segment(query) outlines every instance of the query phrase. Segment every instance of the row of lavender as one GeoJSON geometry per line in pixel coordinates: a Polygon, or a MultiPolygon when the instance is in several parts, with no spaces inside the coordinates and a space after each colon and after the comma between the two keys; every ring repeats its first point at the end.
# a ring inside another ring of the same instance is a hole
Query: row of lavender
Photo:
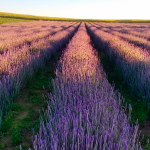
{"type": "MultiPolygon", "coordinates": [[[[13,97],[17,95],[22,87],[23,87],[30,78],[32,78],[33,74],[38,71],[39,68],[42,68],[46,61],[48,61],[53,53],[59,50],[66,45],[69,40],[73,35],[76,31],[79,26],[79,24],[74,25],[76,26],[72,26],[52,36],[50,36],[39,41],[30,46],[21,47],[20,49],[18,48],[15,53],[15,51],[13,51],[12,55],[7,56],[2,66],[0,67],[6,67],[4,72],[1,73],[0,80],[0,126],[2,123],[2,118],[7,112],[8,108],[12,102],[13,97]],[[31,50],[32,49],[37,47],[39,47],[34,54],[30,52],[31,50]],[[53,43],[48,42],[53,39],[53,43]]],[[[4,59],[3,55],[0,57],[3,57],[4,59]]]]}
{"type": "Polygon", "coordinates": [[[137,37],[137,39],[138,41],[138,38],[142,38],[149,41],[150,39],[150,32],[149,27],[150,29],[150,24],[148,23],[137,23],[139,24],[135,23],[136,24],[132,23],[133,24],[127,23],[108,23],[110,24],[106,23],[93,23],[97,25],[98,25],[100,29],[105,31],[107,32],[111,32],[113,31],[122,33],[137,37]]]}
{"type": "Polygon", "coordinates": [[[61,30],[68,28],[68,26],[74,25],[76,23],[68,22],[66,23],[62,22],[40,21],[33,21],[35,22],[26,23],[26,22],[15,24],[17,23],[13,23],[5,25],[0,25],[0,53],[2,54],[6,51],[14,49],[14,47],[20,47],[31,43],[31,42],[39,40],[45,37],[55,33],[61,30]]]}
{"type": "MultiPolygon", "coordinates": [[[[7,74],[10,74],[10,70],[12,70],[14,66],[17,66],[20,62],[21,61],[27,58],[27,56],[32,54],[37,53],[38,50],[43,49],[50,43],[53,44],[51,43],[55,42],[54,33],[52,36],[51,34],[55,32],[55,34],[66,29],[74,26],[75,24],[73,25],[69,25],[68,23],[68,26],[66,25],[65,29],[57,28],[50,31],[46,31],[46,34],[44,34],[45,32],[40,31],[40,37],[36,37],[38,36],[35,34],[32,35],[34,36],[31,36],[35,38],[30,38],[31,41],[25,42],[22,43],[22,39],[19,43],[21,43],[17,46],[12,45],[14,44],[9,43],[11,48],[7,47],[8,49],[3,51],[5,52],[4,53],[0,55],[0,76],[7,74]]],[[[18,41],[17,40],[21,38],[19,37],[18,36],[15,42],[16,45],[18,41]]],[[[25,37],[22,38],[25,40],[25,37]]],[[[49,24],[50,25],[51,25],[50,21],[49,24]]],[[[30,27],[29,28],[30,30],[30,27]]]]}
{"type": "MultiPolygon", "coordinates": [[[[17,65],[20,61],[25,60],[29,52],[29,54],[31,54],[35,53],[40,49],[44,48],[44,45],[48,44],[50,41],[51,43],[53,42],[53,38],[52,34],[62,31],[74,25],[70,23],[66,25],[63,29],[59,27],[58,26],[56,21],[55,23],[57,27],[58,28],[52,29],[51,29],[54,25],[54,23],[48,22],[31,22],[30,24],[28,23],[20,23],[18,26],[18,23],[15,27],[11,27],[12,25],[16,25],[14,24],[12,24],[8,26],[1,27],[0,31],[3,31],[0,37],[0,48],[1,46],[5,49],[2,49],[1,47],[0,51],[4,53],[1,53],[0,56],[0,77],[5,74],[9,74],[10,73],[9,71],[13,69],[13,67],[17,65]],[[12,29],[12,31],[10,33],[4,30],[5,31],[1,30],[6,28],[7,29],[13,28],[12,29]],[[36,30],[38,29],[38,34],[34,33],[34,30],[36,30]],[[27,32],[23,35],[26,28],[27,32]],[[51,30],[45,30],[46,27],[51,30]],[[36,25],[35,29],[33,28],[35,25],[36,23],[36,25]],[[43,26],[45,27],[43,32],[43,26]],[[21,32],[17,32],[17,28],[19,31],[21,32]],[[32,36],[30,36],[30,33],[32,33],[32,36]],[[3,45],[5,46],[5,48],[2,46],[3,45]],[[23,33],[19,33],[22,32],[24,32],[23,33]],[[3,40],[1,38],[2,36],[3,40]],[[6,37],[4,36],[7,35],[6,37]],[[41,31],[40,29],[41,27],[41,31]]],[[[59,25],[62,26],[63,22],[59,25]]]]}
{"type": "Polygon", "coordinates": [[[135,30],[133,35],[131,28],[130,30],[128,29],[129,30],[122,28],[126,25],[122,24],[119,25],[121,26],[117,26],[113,24],[101,24],[103,25],[96,23],[91,24],[96,27],[96,28],[101,30],[102,31],[109,33],[115,37],[118,37],[118,39],[121,39],[130,43],[132,44],[130,45],[134,45],[134,48],[140,49],[138,48],[139,46],[142,50],[140,51],[148,51],[149,54],[150,52],[150,41],[148,37],[149,36],[150,38],[150,34],[149,31],[150,33],[149,27],[150,25],[143,24],[143,25],[144,26],[140,27],[140,25],[135,26],[134,30],[135,30]],[[136,28],[140,28],[139,27],[141,28],[143,27],[144,32],[144,36],[142,30],[141,32],[136,29],[136,28]],[[148,26],[147,28],[145,27],[148,26]]]}
{"type": "MultiPolygon", "coordinates": [[[[105,24],[94,23],[93,25],[99,29],[105,32],[110,33],[115,36],[117,36],[122,39],[134,45],[135,46],[142,47],[140,48],[147,50],[150,54],[150,29],[149,31],[150,24],[146,25],[148,24],[143,24],[141,25],[139,24],[133,28],[126,29],[125,25],[127,24],[117,24],[119,25],[113,24],[109,24],[109,25],[105,23],[105,24]],[[139,32],[139,28],[141,29],[139,32]]],[[[128,26],[130,27],[134,26],[133,25],[128,26]]]]}
{"type": "Polygon", "coordinates": [[[99,29],[95,25],[91,24],[87,24],[87,29],[92,38],[95,45],[100,49],[104,50],[108,55],[110,60],[115,66],[117,68],[122,72],[123,78],[125,82],[129,87],[131,91],[138,95],[142,95],[149,103],[150,97],[150,55],[148,51],[139,47],[133,45],[122,39],[117,36],[105,32],[99,29]]]}
{"type": "Polygon", "coordinates": [[[40,128],[38,134],[33,136],[33,146],[35,150],[142,150],[139,140],[138,125],[134,126],[129,124],[130,114],[127,116],[125,113],[126,110],[122,109],[123,99],[115,92],[113,88],[108,82],[98,59],[97,54],[90,44],[90,38],[88,35],[84,24],[82,24],[77,32],[70,42],[65,50],[63,55],[58,65],[56,78],[53,81],[53,85],[54,89],[52,94],[49,94],[49,98],[47,111],[45,112],[44,121],[41,117],[40,128]]]}
{"type": "Polygon", "coordinates": [[[110,33],[121,38],[122,39],[129,42],[130,43],[135,44],[133,45],[138,46],[149,51],[150,53],[150,29],[149,31],[150,24],[147,25],[147,24],[130,25],[128,25],[130,27],[126,27],[127,25],[125,24],[116,24],[118,25],[111,23],[112,24],[100,23],[102,24],[98,23],[94,23],[93,25],[97,26],[97,28],[108,33],[110,33]],[[130,28],[133,27],[135,28],[130,28]]]}

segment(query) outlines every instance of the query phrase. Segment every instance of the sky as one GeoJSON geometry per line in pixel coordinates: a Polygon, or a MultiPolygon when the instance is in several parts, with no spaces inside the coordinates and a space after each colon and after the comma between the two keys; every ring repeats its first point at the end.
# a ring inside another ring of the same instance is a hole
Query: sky
{"type": "Polygon", "coordinates": [[[0,0],[0,12],[7,12],[23,14],[27,14],[40,16],[59,17],[69,18],[88,19],[150,19],[150,7],[149,9],[150,4],[150,0],[23,0],[0,0]]]}

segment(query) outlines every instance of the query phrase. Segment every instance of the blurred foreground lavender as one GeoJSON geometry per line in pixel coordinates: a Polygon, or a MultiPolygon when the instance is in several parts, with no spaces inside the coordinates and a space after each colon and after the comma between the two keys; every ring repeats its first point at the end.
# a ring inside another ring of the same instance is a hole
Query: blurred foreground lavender
{"type": "Polygon", "coordinates": [[[48,107],[45,113],[44,120],[41,116],[40,128],[38,134],[33,136],[33,146],[35,150],[142,150],[141,145],[139,141],[138,125],[134,126],[129,123],[130,119],[131,107],[130,105],[128,116],[125,114],[126,110],[122,108],[123,98],[121,98],[119,92],[118,94],[114,91],[113,87],[109,84],[103,71],[99,64],[96,53],[90,44],[90,38],[87,34],[84,24],[82,24],[77,32],[73,38],[68,45],[58,66],[57,71],[57,77],[53,80],[53,84],[54,88],[53,93],[49,95],[48,107]]]}

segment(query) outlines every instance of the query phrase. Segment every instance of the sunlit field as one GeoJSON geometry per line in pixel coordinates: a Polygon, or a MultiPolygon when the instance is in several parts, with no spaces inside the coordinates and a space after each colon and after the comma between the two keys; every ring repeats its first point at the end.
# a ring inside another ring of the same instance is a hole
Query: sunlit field
{"type": "Polygon", "coordinates": [[[102,20],[97,21],[79,20],[61,21],[55,20],[47,21],[51,18],[42,18],[33,16],[10,14],[0,13],[0,19],[2,24],[0,26],[0,149],[25,150],[150,150],[149,140],[150,136],[150,70],[150,23],[140,23],[134,20],[126,21],[113,21],[109,20],[102,22],[102,20]],[[11,24],[3,18],[8,19],[13,18],[11,24]],[[19,20],[16,24],[15,20],[19,20]]]}
{"type": "Polygon", "coordinates": [[[29,15],[25,15],[10,13],[0,12],[0,24],[7,23],[16,22],[20,22],[35,21],[41,20],[48,21],[53,21],[51,20],[56,21],[77,21],[77,19],[66,18],[50,17],[46,17],[42,16],[44,17],[29,15]]]}

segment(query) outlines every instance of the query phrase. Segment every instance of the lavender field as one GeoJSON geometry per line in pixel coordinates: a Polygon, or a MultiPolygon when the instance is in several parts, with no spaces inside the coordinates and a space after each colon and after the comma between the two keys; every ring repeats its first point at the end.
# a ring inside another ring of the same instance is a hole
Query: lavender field
{"type": "MultiPolygon", "coordinates": [[[[92,25],[88,24],[87,28],[89,32],[93,38],[95,43],[100,47],[106,50],[108,54],[110,59],[117,65],[115,66],[119,66],[122,72],[124,80],[129,86],[132,91],[133,92],[137,94],[141,94],[146,100],[149,104],[150,96],[150,68],[149,64],[150,60],[149,45],[150,42],[146,36],[142,38],[139,36],[125,33],[121,33],[118,31],[113,31],[112,29],[110,33],[109,30],[109,26],[107,30],[106,29],[98,30],[99,28],[100,27],[96,24],[92,25]]],[[[136,32],[143,34],[144,31],[140,30],[136,32]]],[[[130,29],[130,28],[125,31],[129,32],[133,30],[132,28],[130,29]]],[[[107,26],[103,27],[107,29],[107,26]]],[[[149,27],[144,27],[146,28],[150,27],[148,26],[149,27]]]]}
{"type": "Polygon", "coordinates": [[[149,139],[150,136],[150,106],[150,34],[150,23],[100,23],[98,22],[90,23],[48,21],[34,21],[30,22],[24,22],[5,24],[0,25],[0,149],[25,150],[150,150],[149,139]],[[113,76],[110,81],[110,75],[113,76]],[[103,53],[104,57],[100,57],[103,53]],[[48,72],[54,72],[53,74],[48,72]]]}

